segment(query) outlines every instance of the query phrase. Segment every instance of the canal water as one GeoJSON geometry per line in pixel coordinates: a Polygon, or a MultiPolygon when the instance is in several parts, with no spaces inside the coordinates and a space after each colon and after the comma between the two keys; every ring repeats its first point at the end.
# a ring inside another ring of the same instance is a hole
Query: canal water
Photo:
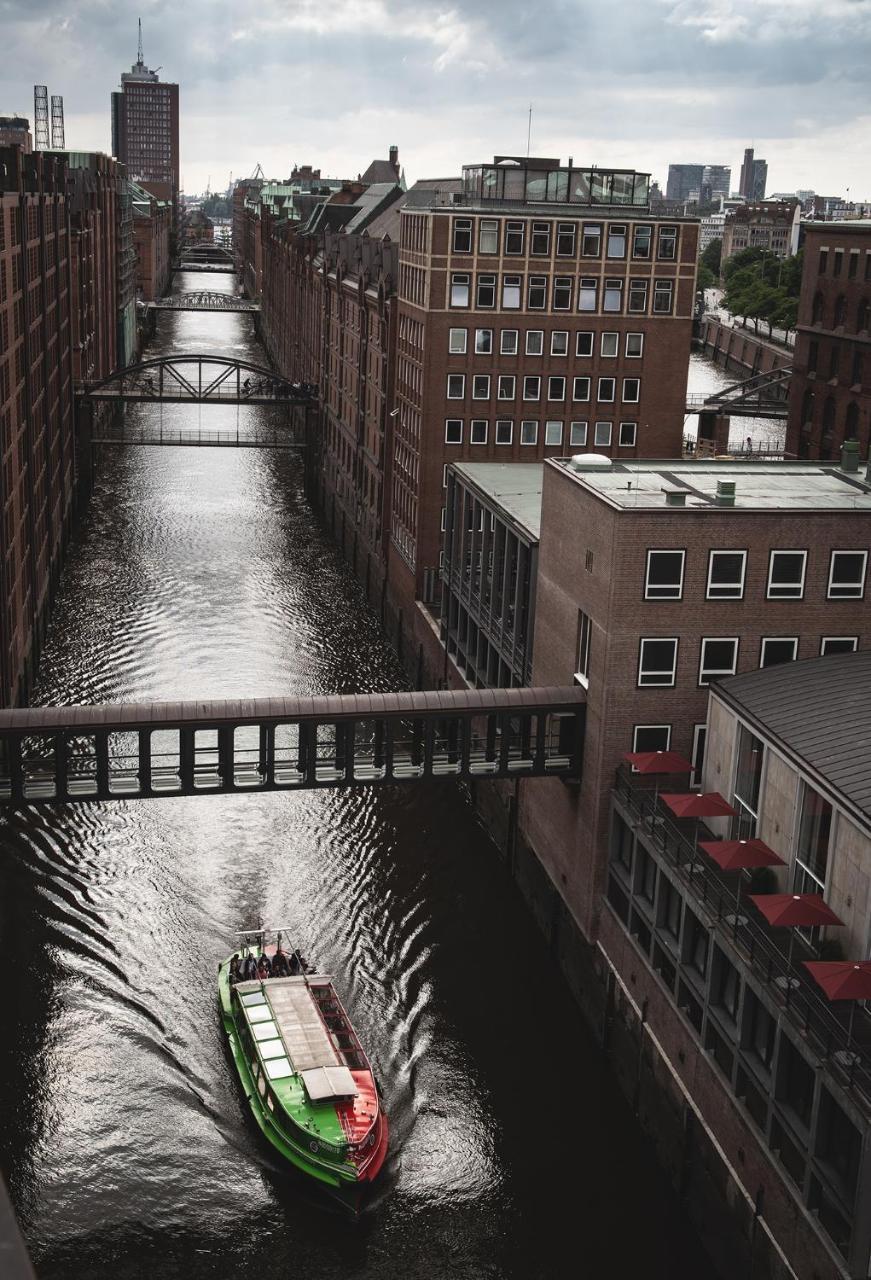
{"type": "MultiPolygon", "coordinates": [[[[0,935],[6,978],[0,1012],[0,1147],[14,1202],[41,1280],[199,1280],[206,1277],[401,1278],[699,1277],[709,1270],[631,1115],[582,1028],[558,974],[473,809],[448,782],[398,788],[98,804],[0,819],[0,935]],[[238,927],[286,924],[306,955],[333,974],[382,1083],[392,1127],[392,1153],[377,1197],[353,1220],[278,1163],[253,1127],[223,1045],[216,1010],[216,970],[238,927]]],[[[130,447],[104,450],[89,511],[68,559],[35,694],[39,704],[396,689],[403,677],[355,580],[305,502],[299,458],[267,450],[130,447]]],[[[218,351],[260,358],[247,315],[163,313],[152,351],[218,351]]],[[[270,426],[273,408],[150,406],[128,410],[132,421],[195,429],[270,426]]],[[[232,278],[209,276],[209,287],[232,290],[232,278]]],[[[202,275],[175,284],[199,289],[202,275]]]]}

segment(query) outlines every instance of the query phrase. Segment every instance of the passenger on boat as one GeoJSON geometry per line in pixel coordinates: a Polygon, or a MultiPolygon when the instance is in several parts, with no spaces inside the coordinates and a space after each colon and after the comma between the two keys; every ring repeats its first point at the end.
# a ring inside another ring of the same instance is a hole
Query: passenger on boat
{"type": "Polygon", "coordinates": [[[256,980],[258,973],[257,961],[250,951],[244,960],[242,968],[245,981],[256,980]]]}
{"type": "Polygon", "coordinates": [[[289,971],[291,976],[296,976],[304,974],[308,971],[308,967],[299,950],[295,948],[291,955],[289,963],[289,971]]]}
{"type": "Polygon", "coordinates": [[[258,976],[261,980],[268,979],[271,975],[271,966],[268,958],[265,954],[260,957],[257,967],[258,976]]]}
{"type": "Polygon", "coordinates": [[[286,953],[278,946],[272,961],[272,977],[286,977],[290,975],[290,965],[286,953]]]}
{"type": "Polygon", "coordinates": [[[239,956],[235,952],[230,961],[229,974],[229,981],[232,986],[242,979],[242,968],[239,956]]]}

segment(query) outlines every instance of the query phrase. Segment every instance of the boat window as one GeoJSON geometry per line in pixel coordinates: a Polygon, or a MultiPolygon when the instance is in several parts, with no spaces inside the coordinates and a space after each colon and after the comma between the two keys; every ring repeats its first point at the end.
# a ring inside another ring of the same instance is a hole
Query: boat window
{"type": "Polygon", "coordinates": [[[268,1004],[264,1004],[251,1007],[247,1010],[249,1021],[253,1023],[262,1023],[272,1018],[272,1012],[268,1004]]]}
{"type": "Polygon", "coordinates": [[[274,1038],[278,1036],[278,1029],[275,1022],[271,1020],[267,1022],[262,1022],[252,1027],[253,1034],[255,1039],[260,1042],[274,1038]]]}
{"type": "Polygon", "coordinates": [[[271,1111],[275,1111],[275,1105],[274,1100],[271,1094],[269,1094],[266,1099],[267,1105],[271,1111]]]}
{"type": "Polygon", "coordinates": [[[266,1090],[266,1081],[265,1076],[261,1076],[258,1081],[258,1090],[261,1096],[261,1097],[265,1096],[266,1090]]]}
{"type": "Polygon", "coordinates": [[[259,1070],[259,1064],[256,1059],[251,1061],[251,1073],[254,1078],[256,1078],[257,1071],[259,1070]]]}
{"type": "Polygon", "coordinates": [[[269,1060],[265,1063],[266,1071],[270,1080],[274,1080],[286,1078],[293,1075],[294,1071],[287,1057],[282,1055],[282,1057],[269,1060]]]}
{"type": "Polygon", "coordinates": [[[266,997],[264,993],[260,991],[245,993],[240,997],[242,1004],[248,1007],[266,1003],[266,997]]]}
{"type": "Polygon", "coordinates": [[[264,1060],[276,1058],[285,1055],[285,1049],[282,1039],[278,1038],[273,1040],[267,1040],[260,1043],[258,1047],[261,1056],[264,1060]]]}

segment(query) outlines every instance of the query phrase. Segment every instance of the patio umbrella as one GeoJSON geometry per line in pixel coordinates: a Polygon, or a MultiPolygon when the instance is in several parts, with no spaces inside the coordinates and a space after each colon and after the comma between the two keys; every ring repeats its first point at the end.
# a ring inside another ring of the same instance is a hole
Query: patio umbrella
{"type": "MultiPolygon", "coordinates": [[[[750,895],[750,899],[765,917],[772,927],[795,929],[844,924],[818,894],[768,894],[766,895],[750,895]]],[[[788,964],[791,969],[794,938],[794,931],[790,937],[788,964]]]]}
{"type": "Polygon", "coordinates": [[[679,818],[696,818],[693,837],[693,845],[697,844],[699,820],[704,817],[735,816],[736,810],[718,793],[678,793],[662,794],[661,798],[671,811],[679,818]]]}
{"type": "Polygon", "coordinates": [[[699,846],[724,871],[739,871],[736,899],[736,917],[739,912],[743,870],[776,865],[785,865],[785,861],[760,839],[745,839],[710,841],[702,841],[699,846]]]}
{"type": "Polygon", "coordinates": [[[871,999],[871,961],[856,962],[852,961],[807,961],[803,964],[815,981],[823,990],[830,1001],[841,1001],[848,1000],[853,1002],[850,1010],[848,1030],[848,1047],[852,1040],[853,1021],[856,1001],[871,999]]]}
{"type": "Polygon", "coordinates": [[[625,753],[623,759],[627,761],[641,774],[673,774],[690,773],[694,770],[692,763],[675,752],[663,750],[625,753]]]}

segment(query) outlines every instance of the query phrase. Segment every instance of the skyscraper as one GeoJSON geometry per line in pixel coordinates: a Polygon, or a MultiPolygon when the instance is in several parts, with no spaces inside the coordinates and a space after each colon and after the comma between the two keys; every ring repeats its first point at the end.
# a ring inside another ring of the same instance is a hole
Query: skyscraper
{"type": "Polygon", "coordinates": [[[670,201],[685,201],[691,198],[698,198],[701,186],[704,169],[704,165],[690,164],[670,164],[668,170],[666,193],[666,199],[670,201]]]}
{"type": "Polygon", "coordinates": [[[137,61],[128,72],[121,75],[121,89],[112,93],[112,153],[127,167],[127,176],[159,199],[171,201],[173,209],[173,223],[177,222],[179,185],[179,129],[178,84],[161,83],[156,70],[149,69],[144,62],[140,21],[137,61]]]}
{"type": "Polygon", "coordinates": [[[744,154],[744,158],[741,169],[739,193],[750,201],[764,199],[767,183],[767,161],[754,159],[754,148],[746,148],[744,154]]]}

